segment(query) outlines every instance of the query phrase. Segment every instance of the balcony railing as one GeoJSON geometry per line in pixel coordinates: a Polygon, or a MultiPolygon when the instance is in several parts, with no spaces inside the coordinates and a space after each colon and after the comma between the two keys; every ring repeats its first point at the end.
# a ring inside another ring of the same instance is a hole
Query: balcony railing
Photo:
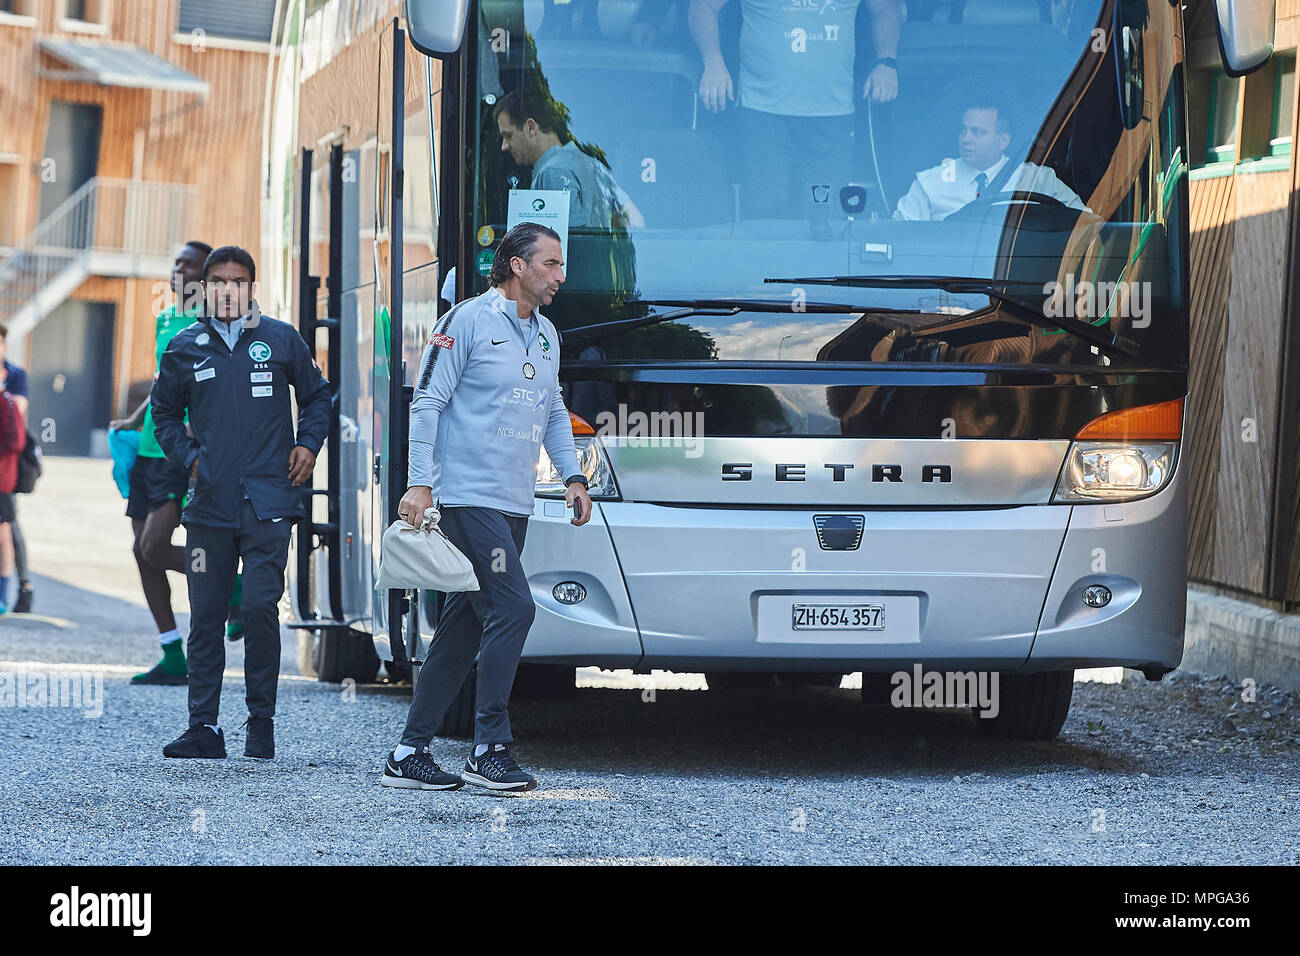
{"type": "Polygon", "coordinates": [[[144,275],[156,273],[159,263],[170,258],[176,248],[188,240],[195,190],[194,186],[95,177],[85,183],[18,244],[0,266],[0,319],[11,322],[23,318],[22,325],[32,326],[76,288],[62,290],[79,270],[85,276],[101,270],[110,275],[144,275]]]}

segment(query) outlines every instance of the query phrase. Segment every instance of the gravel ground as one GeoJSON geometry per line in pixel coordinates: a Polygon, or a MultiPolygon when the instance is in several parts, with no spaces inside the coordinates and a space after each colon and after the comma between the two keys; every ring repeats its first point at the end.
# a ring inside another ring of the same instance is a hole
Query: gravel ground
{"type": "MultiPolygon", "coordinates": [[[[103,483],[104,463],[52,458],[40,493],[19,504],[34,558],[38,617],[0,619],[0,674],[102,675],[102,716],[86,717],[86,707],[15,707],[0,714],[0,825],[8,863],[713,863],[1300,863],[1300,710],[1294,697],[1261,686],[1248,703],[1237,685],[1178,673],[1161,682],[1079,683],[1063,736],[1051,744],[985,740],[968,714],[864,707],[854,689],[698,690],[699,678],[586,674],[573,701],[517,703],[512,709],[520,761],[538,775],[543,788],[526,795],[394,791],[377,786],[381,760],[400,730],[408,695],[402,688],[364,687],[353,693],[296,676],[292,635],[286,631],[275,762],[242,758],[240,645],[232,645],[222,705],[230,758],[225,761],[163,761],[160,747],[184,727],[184,688],[130,687],[126,679],[157,655],[150,620],[136,591],[120,501],[85,502],[78,547],[40,533],[69,517],[61,495],[103,483]]],[[[441,739],[434,747],[444,766],[460,767],[467,744],[441,739]]]]}

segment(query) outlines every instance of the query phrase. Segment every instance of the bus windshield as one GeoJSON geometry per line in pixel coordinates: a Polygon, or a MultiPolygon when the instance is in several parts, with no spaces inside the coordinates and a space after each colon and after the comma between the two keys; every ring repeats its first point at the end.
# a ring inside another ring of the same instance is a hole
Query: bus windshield
{"type": "Polygon", "coordinates": [[[484,290],[493,248],[509,225],[526,218],[555,226],[565,241],[567,281],[547,312],[559,329],[581,331],[564,342],[568,361],[896,362],[1184,367],[1187,363],[1186,153],[1177,12],[1167,4],[1113,0],[914,2],[906,4],[860,0],[480,0],[467,46],[474,115],[473,217],[464,225],[474,292],[484,290]]]}

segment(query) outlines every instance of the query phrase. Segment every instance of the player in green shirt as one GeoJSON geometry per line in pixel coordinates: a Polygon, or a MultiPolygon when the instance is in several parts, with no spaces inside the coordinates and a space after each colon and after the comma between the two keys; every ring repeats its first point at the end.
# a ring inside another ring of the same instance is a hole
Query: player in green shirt
{"type": "MultiPolygon", "coordinates": [[[[128,418],[113,421],[109,428],[141,431],[136,463],[130,474],[130,489],[126,512],[132,521],[135,555],[146,600],[157,627],[164,657],[150,670],[133,676],[132,683],[186,685],[187,669],[182,640],[171,606],[171,591],[166,571],[185,573],[184,548],[171,543],[186,497],[189,476],[182,465],[168,461],[154,434],[152,411],[147,398],[128,418]]],[[[202,267],[211,247],[193,240],[179,250],[173,264],[170,283],[176,301],[157,316],[155,334],[155,375],[162,355],[175,334],[193,323],[202,310],[201,284],[202,267]]],[[[243,628],[239,613],[240,579],[237,575],[227,635],[236,638],[243,628]]]]}

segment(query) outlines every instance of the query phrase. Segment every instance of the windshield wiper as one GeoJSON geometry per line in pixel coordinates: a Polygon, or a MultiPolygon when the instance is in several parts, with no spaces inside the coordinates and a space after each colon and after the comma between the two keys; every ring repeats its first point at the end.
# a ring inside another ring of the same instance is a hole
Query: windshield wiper
{"type": "Polygon", "coordinates": [[[625,304],[671,307],[669,311],[659,312],[644,316],[582,326],[560,331],[562,340],[596,338],[609,334],[631,331],[635,329],[697,315],[733,316],[742,312],[844,314],[906,314],[919,312],[919,310],[855,306],[841,303],[815,302],[800,303],[797,309],[792,302],[768,300],[729,299],[642,299],[630,300],[625,304]]]}
{"type": "Polygon", "coordinates": [[[820,285],[871,288],[937,288],[947,292],[981,294],[996,302],[1015,318],[1037,327],[1059,329],[1095,346],[1133,358],[1140,356],[1140,348],[1133,340],[1070,317],[1050,317],[1026,303],[1005,293],[1005,287],[1041,288],[1041,284],[1022,280],[994,280],[971,277],[928,275],[904,275],[900,276],[838,276],[775,278],[764,278],[765,283],[820,285]]]}

